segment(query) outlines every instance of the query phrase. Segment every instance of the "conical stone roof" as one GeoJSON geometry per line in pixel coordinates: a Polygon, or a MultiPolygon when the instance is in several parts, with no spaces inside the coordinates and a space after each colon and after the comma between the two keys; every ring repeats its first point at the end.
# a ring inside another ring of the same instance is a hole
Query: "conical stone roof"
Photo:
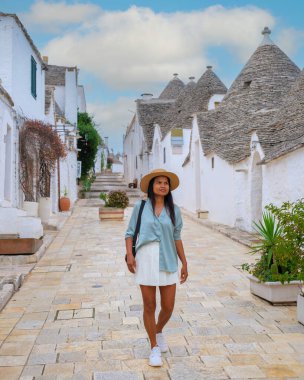
{"type": "Polygon", "coordinates": [[[143,132],[148,152],[151,151],[153,142],[155,124],[159,125],[161,132],[163,137],[167,132],[172,118],[172,111],[174,104],[174,100],[153,99],[147,100],[138,99],[136,102],[137,106],[137,113],[139,124],[141,125],[143,132]]]}
{"type": "Polygon", "coordinates": [[[262,42],[250,58],[238,76],[233,83],[224,99],[225,102],[244,108],[249,108],[253,111],[263,108],[267,108],[276,107],[280,99],[288,90],[295,79],[299,74],[300,70],[279,47],[274,44],[269,37],[270,31],[267,27],[263,30],[264,38],[262,42]]]}
{"type": "Polygon", "coordinates": [[[198,115],[198,122],[203,149],[205,154],[214,152],[227,161],[233,163],[243,160],[250,155],[250,140],[252,131],[259,131],[263,126],[272,122],[278,110],[281,106],[284,97],[299,76],[300,70],[269,38],[270,29],[267,29],[261,44],[253,54],[234,82],[218,108],[205,114],[198,115]]]}
{"type": "Polygon", "coordinates": [[[208,104],[211,97],[216,94],[221,94],[223,95],[227,93],[227,88],[219,78],[213,71],[211,66],[207,66],[207,70],[203,74],[198,81],[196,87],[195,98],[201,100],[198,106],[205,109],[199,109],[203,111],[207,110],[208,104]]]}
{"type": "Polygon", "coordinates": [[[178,97],[185,86],[185,84],[178,78],[178,74],[174,74],[174,78],[170,81],[162,92],[159,97],[159,99],[175,99],[178,97]]]}
{"type": "Polygon", "coordinates": [[[258,134],[265,156],[263,162],[267,162],[286,154],[304,145],[304,68],[300,75],[291,89],[284,99],[283,105],[276,115],[274,123],[270,125],[266,125],[258,134]]]}
{"type": "Polygon", "coordinates": [[[196,84],[191,80],[184,89],[176,101],[174,112],[174,118],[172,122],[172,127],[191,128],[192,126],[192,122],[191,115],[200,112],[208,111],[208,105],[211,97],[216,94],[226,94],[227,88],[213,71],[211,66],[207,66],[207,69],[196,84]]]}

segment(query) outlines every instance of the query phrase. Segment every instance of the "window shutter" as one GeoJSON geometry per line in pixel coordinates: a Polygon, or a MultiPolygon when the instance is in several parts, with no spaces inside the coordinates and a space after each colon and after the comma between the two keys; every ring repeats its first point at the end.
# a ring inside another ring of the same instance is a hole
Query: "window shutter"
{"type": "Polygon", "coordinates": [[[31,92],[32,96],[36,99],[37,95],[36,88],[36,78],[37,68],[37,64],[34,58],[32,56],[31,59],[31,92]]]}

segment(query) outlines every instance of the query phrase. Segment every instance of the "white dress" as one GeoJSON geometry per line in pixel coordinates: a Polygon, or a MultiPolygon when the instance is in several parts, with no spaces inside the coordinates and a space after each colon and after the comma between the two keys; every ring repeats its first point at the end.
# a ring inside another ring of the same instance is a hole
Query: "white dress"
{"type": "Polygon", "coordinates": [[[139,248],[136,254],[136,263],[135,282],[141,285],[160,286],[164,286],[174,284],[179,282],[178,272],[168,272],[159,270],[159,242],[158,241],[146,244],[139,248]]]}

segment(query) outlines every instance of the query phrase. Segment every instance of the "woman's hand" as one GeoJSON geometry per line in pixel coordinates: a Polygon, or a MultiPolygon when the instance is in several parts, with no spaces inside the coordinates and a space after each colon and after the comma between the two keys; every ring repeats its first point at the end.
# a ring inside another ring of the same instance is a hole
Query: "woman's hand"
{"type": "Polygon", "coordinates": [[[182,284],[187,280],[188,276],[187,264],[183,264],[181,270],[180,284],[182,284]]]}
{"type": "Polygon", "coordinates": [[[127,254],[127,255],[127,265],[130,272],[134,274],[136,270],[136,261],[132,253],[131,255],[127,254]]]}

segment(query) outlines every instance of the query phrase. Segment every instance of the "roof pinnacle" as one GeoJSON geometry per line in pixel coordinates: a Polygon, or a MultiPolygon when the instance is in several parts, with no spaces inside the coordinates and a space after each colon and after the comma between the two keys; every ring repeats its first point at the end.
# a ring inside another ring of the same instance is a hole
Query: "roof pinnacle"
{"type": "Polygon", "coordinates": [[[271,34],[271,30],[266,26],[265,26],[262,32],[262,35],[266,36],[264,35],[270,35],[271,34]]]}
{"type": "Polygon", "coordinates": [[[265,27],[264,28],[262,32],[263,37],[264,36],[262,41],[260,45],[260,46],[269,45],[274,45],[273,41],[270,38],[271,31],[267,26],[265,27]]]}

